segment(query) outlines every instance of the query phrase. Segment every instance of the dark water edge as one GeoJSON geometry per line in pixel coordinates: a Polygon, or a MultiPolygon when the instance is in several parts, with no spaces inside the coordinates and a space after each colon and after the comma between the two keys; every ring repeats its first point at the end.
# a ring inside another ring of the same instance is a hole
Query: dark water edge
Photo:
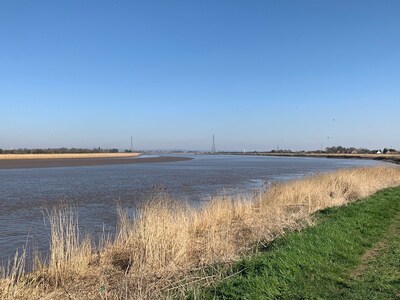
{"type": "Polygon", "coordinates": [[[162,163],[123,164],[111,165],[17,169],[4,169],[0,171],[0,261],[6,261],[15,254],[16,249],[28,244],[29,252],[33,247],[45,254],[49,249],[49,229],[46,219],[46,209],[62,201],[75,206],[79,213],[79,223],[82,230],[95,236],[114,232],[117,219],[116,202],[120,202],[123,207],[132,208],[138,203],[161,191],[179,200],[185,200],[194,203],[202,203],[217,195],[245,195],[258,191],[273,182],[293,179],[316,173],[331,171],[341,168],[371,166],[385,164],[374,161],[350,159],[279,157],[201,155],[185,156],[191,160],[162,163]]]}

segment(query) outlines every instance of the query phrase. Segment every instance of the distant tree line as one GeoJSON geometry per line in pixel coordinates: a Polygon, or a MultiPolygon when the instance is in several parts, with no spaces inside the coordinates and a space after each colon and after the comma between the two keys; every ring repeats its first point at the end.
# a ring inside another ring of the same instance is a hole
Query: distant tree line
{"type": "Polygon", "coordinates": [[[276,150],[271,150],[270,153],[290,153],[294,152],[292,150],[278,149],[276,150]]]}
{"type": "Polygon", "coordinates": [[[400,152],[392,148],[384,148],[383,153],[386,154],[391,154],[398,153],[400,152]]]}
{"type": "Polygon", "coordinates": [[[383,151],[379,149],[375,150],[372,150],[364,148],[346,147],[338,146],[334,146],[332,147],[328,147],[325,149],[325,153],[344,153],[349,154],[353,153],[362,154],[376,154],[378,151],[384,154],[394,153],[398,153],[399,152],[394,149],[388,148],[384,148],[383,151]]]}
{"type": "Polygon", "coordinates": [[[35,149],[31,149],[25,148],[8,150],[0,149],[0,154],[52,154],[73,153],[115,153],[119,152],[119,150],[115,148],[109,149],[95,148],[91,149],[83,148],[67,148],[61,147],[63,148],[54,148],[40,149],[42,148],[35,149]]]}
{"type": "Polygon", "coordinates": [[[400,152],[395,149],[391,148],[384,148],[383,150],[379,149],[374,150],[376,149],[359,148],[351,147],[335,146],[331,146],[333,147],[328,147],[323,150],[303,151],[305,150],[299,151],[294,151],[286,149],[278,149],[265,152],[268,153],[275,153],[279,154],[292,153],[296,154],[297,153],[306,153],[304,154],[310,153],[308,154],[316,153],[339,154],[374,154],[378,153],[389,154],[399,154],[400,152]]]}

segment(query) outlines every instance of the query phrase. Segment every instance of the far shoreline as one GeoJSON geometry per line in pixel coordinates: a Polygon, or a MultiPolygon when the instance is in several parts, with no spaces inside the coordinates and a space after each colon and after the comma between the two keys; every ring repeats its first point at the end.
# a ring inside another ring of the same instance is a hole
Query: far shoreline
{"type": "Polygon", "coordinates": [[[348,154],[342,153],[338,154],[320,153],[278,153],[256,152],[250,152],[246,153],[238,152],[221,152],[216,154],[228,155],[257,156],[283,157],[289,157],[318,158],[341,159],[363,159],[383,161],[390,163],[396,164],[400,164],[400,155],[396,154],[397,155],[385,154],[348,154]]]}
{"type": "Polygon", "coordinates": [[[138,152],[123,152],[119,153],[111,152],[99,152],[101,153],[94,152],[82,153],[76,152],[78,153],[33,153],[11,154],[8,153],[4,154],[0,154],[0,161],[7,160],[20,160],[24,159],[28,160],[43,159],[69,159],[76,158],[74,159],[89,158],[121,158],[136,157],[142,155],[138,152]]]}
{"type": "Polygon", "coordinates": [[[115,156],[113,157],[87,158],[62,158],[42,159],[38,158],[34,159],[10,159],[0,160],[0,169],[21,169],[42,168],[65,167],[78,167],[89,166],[112,165],[124,165],[128,164],[151,163],[162,163],[184,161],[192,160],[194,158],[188,157],[167,156],[149,157],[131,156],[127,157],[115,156]]]}

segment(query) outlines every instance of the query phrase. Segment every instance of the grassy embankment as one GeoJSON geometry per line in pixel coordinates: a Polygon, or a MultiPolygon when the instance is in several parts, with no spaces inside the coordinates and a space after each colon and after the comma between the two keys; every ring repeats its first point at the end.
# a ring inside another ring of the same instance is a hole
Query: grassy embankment
{"type": "Polygon", "coordinates": [[[125,299],[135,298],[146,299],[163,298],[167,296],[184,297],[185,293],[195,285],[206,286],[212,284],[226,276],[217,266],[228,266],[239,259],[241,254],[251,254],[262,245],[266,246],[289,231],[299,230],[315,222],[314,212],[330,207],[341,206],[370,195],[381,189],[400,185],[400,168],[362,168],[317,175],[283,184],[274,185],[261,195],[252,201],[228,198],[215,198],[200,209],[195,209],[187,205],[173,201],[166,196],[161,195],[137,208],[135,219],[130,218],[125,211],[119,211],[119,226],[115,239],[104,239],[101,246],[95,248],[89,238],[81,238],[75,212],[67,208],[51,212],[51,247],[49,256],[46,260],[34,259],[33,272],[25,274],[23,269],[24,255],[20,256],[16,263],[3,270],[3,278],[0,282],[0,298],[7,299],[125,299]]]}
{"type": "Polygon", "coordinates": [[[82,158],[110,158],[127,157],[131,157],[140,155],[140,153],[66,153],[64,154],[59,153],[55,154],[0,154],[0,160],[8,160],[31,159],[64,159],[75,158],[73,159],[82,158]]]}
{"type": "Polygon", "coordinates": [[[353,203],[345,207],[327,209],[317,214],[317,226],[298,232],[293,232],[273,242],[261,253],[237,263],[226,275],[237,274],[207,290],[192,292],[192,297],[198,299],[387,299],[400,299],[400,188],[396,187],[379,192],[364,201],[353,203]]]}

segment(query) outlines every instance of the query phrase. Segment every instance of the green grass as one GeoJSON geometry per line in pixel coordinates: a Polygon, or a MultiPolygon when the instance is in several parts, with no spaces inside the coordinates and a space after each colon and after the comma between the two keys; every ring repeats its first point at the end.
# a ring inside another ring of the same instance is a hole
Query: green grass
{"type": "Polygon", "coordinates": [[[293,232],[274,242],[256,256],[244,258],[230,270],[230,274],[239,273],[208,289],[193,290],[187,297],[191,299],[400,299],[400,188],[390,188],[382,191],[364,200],[344,207],[328,209],[317,214],[317,225],[299,232],[293,232]]]}

